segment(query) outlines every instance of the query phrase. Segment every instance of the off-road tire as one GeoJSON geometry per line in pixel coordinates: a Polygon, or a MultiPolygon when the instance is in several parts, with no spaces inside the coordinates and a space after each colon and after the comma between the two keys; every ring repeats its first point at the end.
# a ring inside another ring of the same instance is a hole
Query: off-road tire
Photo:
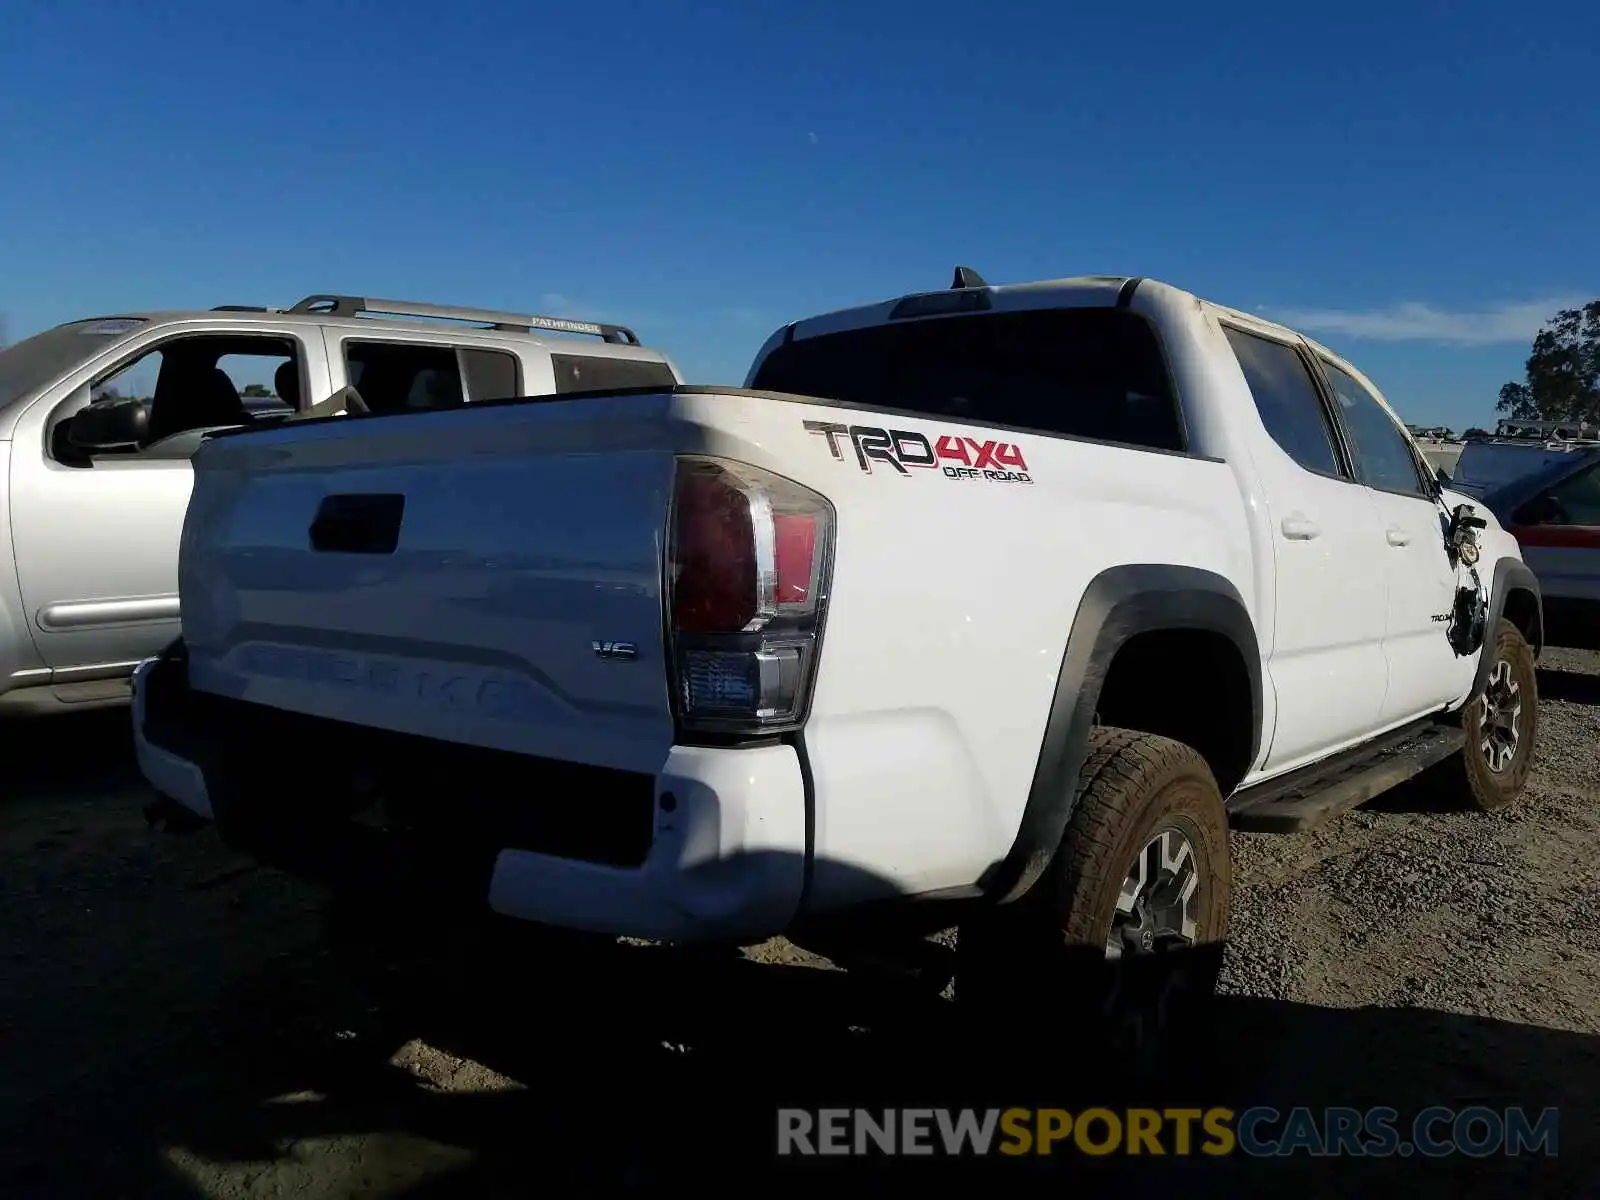
{"type": "Polygon", "coordinates": [[[1465,706],[1460,719],[1466,742],[1460,755],[1448,761],[1450,780],[1472,808],[1486,813],[1503,809],[1515,802],[1525,790],[1535,753],[1539,722],[1537,673],[1532,649],[1516,625],[1502,617],[1495,628],[1493,641],[1485,644],[1482,653],[1492,656],[1488,687],[1465,706]],[[1499,771],[1494,770],[1484,747],[1484,721],[1503,664],[1505,677],[1514,685],[1521,705],[1516,717],[1517,746],[1509,762],[1499,771]]]}
{"type": "Polygon", "coordinates": [[[1075,791],[1073,811],[1057,854],[1032,890],[1016,902],[981,913],[957,932],[956,1001],[987,1011],[1009,1012],[1013,1021],[1039,1015],[1081,1047],[1105,1047],[1118,1056],[1119,1016],[1104,1007],[1114,988],[1160,983],[1175,966],[1187,983],[1182,996],[1168,1012],[1156,1045],[1147,1037],[1136,1053],[1140,1067],[1171,1059],[1174,1046],[1188,1036],[1214,994],[1229,917],[1232,878],[1227,820],[1219,788],[1206,761],[1191,747],[1164,737],[1123,729],[1095,728],[1075,791]],[[1106,958],[1119,892],[1143,848],[1168,829],[1179,831],[1192,853],[1197,878],[1194,947],[1169,953],[1128,953],[1117,963],[1106,958]]]}

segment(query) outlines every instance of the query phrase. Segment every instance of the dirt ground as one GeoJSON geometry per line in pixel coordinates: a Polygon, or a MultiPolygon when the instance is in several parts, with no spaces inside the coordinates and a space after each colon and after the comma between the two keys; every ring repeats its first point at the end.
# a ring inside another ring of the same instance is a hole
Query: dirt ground
{"type": "Polygon", "coordinates": [[[1286,838],[1236,837],[1239,890],[1218,1027],[1194,1076],[1141,1086],[1083,1076],[1034,1052],[1050,1012],[1020,1013],[1009,1029],[960,1030],[945,1000],[907,997],[826,968],[780,941],[737,961],[705,962],[654,946],[569,958],[502,928],[419,932],[411,954],[381,962],[330,947],[318,892],[233,858],[206,832],[183,838],[148,831],[122,712],[28,723],[0,733],[0,1197],[257,1197],[606,1195],[676,1183],[809,1194],[867,1183],[941,1192],[969,1181],[957,1165],[804,1163],[779,1173],[771,1160],[775,1105],[1231,1105],[1560,1106],[1559,1156],[1484,1159],[1092,1160],[1077,1156],[972,1166],[993,1187],[1090,1186],[1135,1195],[1248,1195],[1600,1193],[1600,655],[1555,651],[1543,663],[1541,753],[1528,797],[1495,817],[1431,810],[1406,788],[1322,831],[1286,838]]]}

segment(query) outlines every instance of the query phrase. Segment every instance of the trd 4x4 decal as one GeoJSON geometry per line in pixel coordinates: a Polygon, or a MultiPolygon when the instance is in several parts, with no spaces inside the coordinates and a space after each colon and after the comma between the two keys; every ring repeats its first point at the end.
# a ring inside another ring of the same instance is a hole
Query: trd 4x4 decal
{"type": "Polygon", "coordinates": [[[938,436],[935,443],[919,432],[809,420],[803,422],[806,431],[824,437],[834,458],[843,461],[842,439],[849,444],[860,470],[871,475],[874,462],[885,465],[902,476],[909,476],[914,469],[940,469],[947,479],[972,479],[1029,484],[1032,480],[1019,445],[950,434],[938,436]]]}

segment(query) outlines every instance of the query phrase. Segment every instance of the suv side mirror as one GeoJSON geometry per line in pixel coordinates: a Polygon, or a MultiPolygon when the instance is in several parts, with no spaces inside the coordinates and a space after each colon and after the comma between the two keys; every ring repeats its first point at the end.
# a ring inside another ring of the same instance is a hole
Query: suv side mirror
{"type": "Polygon", "coordinates": [[[1526,526],[1556,523],[1563,519],[1564,513],[1561,505],[1554,494],[1546,492],[1523,505],[1514,515],[1514,519],[1517,524],[1526,526]]]}
{"type": "Polygon", "coordinates": [[[150,414],[147,402],[133,398],[119,398],[112,400],[92,403],[71,418],[67,431],[67,441],[75,448],[88,451],[123,449],[140,446],[148,435],[150,414]]]}
{"type": "Polygon", "coordinates": [[[1442,466],[1438,466],[1435,470],[1435,478],[1438,485],[1442,488],[1448,487],[1451,482],[1451,477],[1447,470],[1442,466]]]}

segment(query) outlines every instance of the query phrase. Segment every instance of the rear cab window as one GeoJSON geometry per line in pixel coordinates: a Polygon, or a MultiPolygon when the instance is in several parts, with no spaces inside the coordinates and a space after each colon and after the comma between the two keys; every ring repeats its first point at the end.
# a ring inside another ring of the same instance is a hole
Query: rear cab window
{"type": "Polygon", "coordinates": [[[855,406],[874,407],[1166,451],[1185,452],[1187,440],[1175,389],[1155,330],[1145,318],[1122,309],[1069,308],[974,314],[909,320],[811,337],[800,336],[770,352],[749,383],[752,389],[813,397],[855,406]]]}

